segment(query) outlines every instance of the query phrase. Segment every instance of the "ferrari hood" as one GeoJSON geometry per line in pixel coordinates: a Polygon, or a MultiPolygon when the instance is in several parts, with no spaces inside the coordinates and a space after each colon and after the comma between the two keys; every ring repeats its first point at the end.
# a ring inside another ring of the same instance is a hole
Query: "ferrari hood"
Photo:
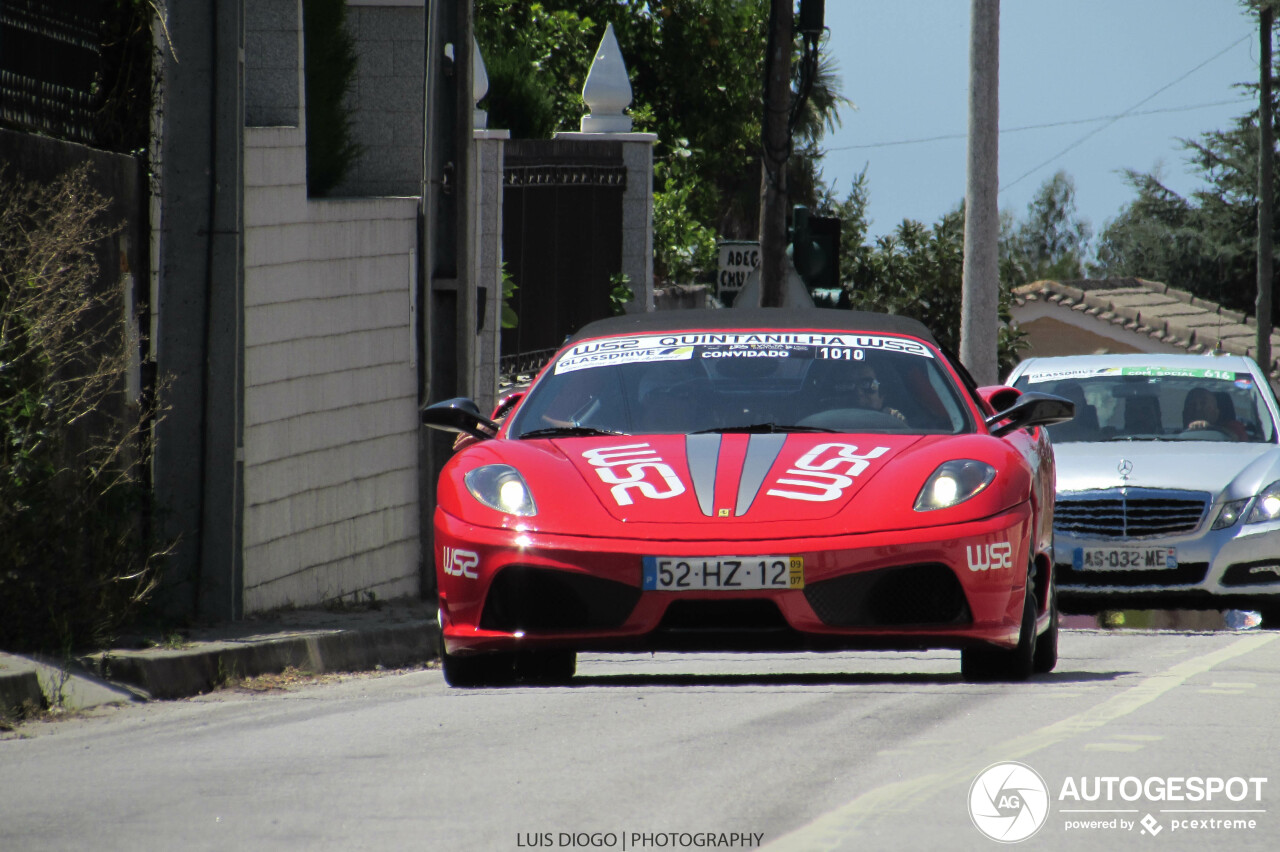
{"type": "Polygon", "coordinates": [[[1102,443],[1066,443],[1054,445],[1057,474],[1057,489],[1059,493],[1117,488],[1126,485],[1133,487],[1221,492],[1237,479],[1243,471],[1277,450],[1276,445],[1251,443],[1168,441],[1117,441],[1102,443]]]}
{"type": "Polygon", "coordinates": [[[917,436],[887,435],[787,434],[717,434],[628,436],[604,439],[555,441],[556,449],[570,461],[582,481],[612,518],[622,522],[669,523],[812,521],[836,516],[898,456],[922,439],[917,436]]]}

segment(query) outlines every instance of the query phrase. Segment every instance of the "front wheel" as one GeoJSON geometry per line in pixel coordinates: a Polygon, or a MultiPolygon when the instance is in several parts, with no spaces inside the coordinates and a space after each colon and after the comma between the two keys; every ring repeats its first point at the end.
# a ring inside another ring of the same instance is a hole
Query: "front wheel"
{"type": "Polygon", "coordinates": [[[1258,611],[1261,617],[1261,628],[1267,630],[1273,630],[1280,629],[1280,604],[1266,603],[1268,604],[1253,604],[1252,609],[1258,611]]]}
{"type": "Polygon", "coordinates": [[[567,685],[576,673],[576,655],[575,651],[550,650],[552,651],[524,651],[519,657],[516,664],[518,676],[527,683],[545,685],[567,685]]]}
{"type": "Polygon", "coordinates": [[[1035,673],[1040,674],[1051,672],[1056,666],[1058,659],[1058,636],[1059,632],[1058,623],[1059,616],[1057,604],[1056,582],[1049,589],[1049,625],[1045,632],[1037,637],[1033,657],[1033,667],[1035,673]]]}
{"type": "Polygon", "coordinates": [[[442,649],[440,656],[444,679],[449,686],[465,688],[508,685],[514,682],[517,676],[515,655],[508,653],[485,653],[468,656],[456,656],[448,653],[442,649]]]}
{"type": "Polygon", "coordinates": [[[514,682],[517,676],[515,654],[500,652],[461,656],[450,654],[446,648],[443,633],[443,613],[438,609],[436,635],[437,650],[445,682],[450,686],[465,688],[506,685],[514,682]]]}
{"type": "MultiPolygon", "coordinates": [[[[995,648],[988,646],[979,646],[961,649],[961,672],[966,681],[1019,681],[1027,679],[1033,673],[1036,656],[1036,610],[1032,584],[1028,581],[1026,585],[1025,597],[1018,643],[1014,649],[995,648]]],[[[1055,662],[1056,658],[1056,643],[1055,639],[1055,662]]]]}

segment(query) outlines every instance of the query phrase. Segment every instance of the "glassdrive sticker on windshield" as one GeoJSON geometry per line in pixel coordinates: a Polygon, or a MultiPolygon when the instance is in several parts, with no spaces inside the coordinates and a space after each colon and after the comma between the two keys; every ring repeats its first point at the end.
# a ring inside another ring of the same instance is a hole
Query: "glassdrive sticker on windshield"
{"type": "Polygon", "coordinates": [[[1190,368],[1155,366],[1132,366],[1130,367],[1073,368],[1049,370],[1038,372],[1030,372],[1024,377],[1028,383],[1038,383],[1068,379],[1115,376],[1168,377],[1202,378],[1214,380],[1235,381],[1237,377],[1233,371],[1213,368],[1190,368]]]}
{"type": "Polygon", "coordinates": [[[663,343],[656,337],[640,337],[636,338],[617,338],[584,342],[567,351],[556,363],[555,372],[559,374],[586,368],[613,364],[688,360],[693,357],[694,346],[663,343]]]}

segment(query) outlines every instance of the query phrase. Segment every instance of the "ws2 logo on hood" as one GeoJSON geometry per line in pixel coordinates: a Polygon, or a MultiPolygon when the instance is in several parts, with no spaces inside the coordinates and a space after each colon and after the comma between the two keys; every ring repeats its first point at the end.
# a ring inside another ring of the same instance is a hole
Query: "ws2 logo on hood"
{"type": "Polygon", "coordinates": [[[629,491],[635,488],[642,496],[652,499],[666,499],[684,493],[685,487],[674,470],[646,443],[640,443],[588,450],[582,454],[595,469],[602,481],[613,486],[610,491],[619,506],[633,505],[634,500],[629,491]],[[661,481],[661,485],[645,478],[650,470],[661,481]]]}

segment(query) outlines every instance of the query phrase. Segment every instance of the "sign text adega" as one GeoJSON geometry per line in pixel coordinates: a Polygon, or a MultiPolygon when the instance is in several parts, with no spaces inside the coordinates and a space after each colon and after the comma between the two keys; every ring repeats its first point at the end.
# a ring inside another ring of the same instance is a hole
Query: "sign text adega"
{"type": "Polygon", "coordinates": [[[753,241],[727,241],[719,243],[719,258],[717,288],[719,294],[740,292],[751,272],[760,265],[760,243],[753,241]]]}

